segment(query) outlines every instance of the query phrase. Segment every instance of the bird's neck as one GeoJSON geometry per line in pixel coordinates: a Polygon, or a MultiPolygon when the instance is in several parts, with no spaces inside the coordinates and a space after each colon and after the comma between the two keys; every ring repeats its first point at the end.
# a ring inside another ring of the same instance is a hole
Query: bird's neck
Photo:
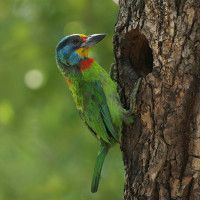
{"type": "Polygon", "coordinates": [[[94,63],[94,59],[90,58],[86,58],[86,59],[80,61],[80,69],[81,73],[84,72],[84,71],[89,69],[92,65],[94,63]]]}
{"type": "Polygon", "coordinates": [[[95,61],[94,59],[90,58],[84,58],[86,59],[82,59],[78,64],[70,65],[68,65],[68,66],[60,62],[58,62],[58,65],[60,70],[69,86],[72,86],[72,84],[78,84],[82,79],[82,74],[88,70],[92,65],[95,61]]]}

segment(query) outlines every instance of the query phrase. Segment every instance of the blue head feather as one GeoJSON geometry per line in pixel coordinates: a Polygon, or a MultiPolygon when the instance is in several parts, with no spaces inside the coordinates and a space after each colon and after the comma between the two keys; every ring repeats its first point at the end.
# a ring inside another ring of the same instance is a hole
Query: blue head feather
{"type": "Polygon", "coordinates": [[[58,44],[56,50],[56,58],[58,63],[60,62],[65,65],[68,66],[72,66],[79,63],[83,58],[81,58],[79,54],[75,51],[80,48],[82,42],[80,38],[80,35],[76,34],[73,35],[69,36],[68,36],[62,39],[58,44]],[[79,42],[77,44],[73,44],[73,41],[76,40],[79,42]]]}

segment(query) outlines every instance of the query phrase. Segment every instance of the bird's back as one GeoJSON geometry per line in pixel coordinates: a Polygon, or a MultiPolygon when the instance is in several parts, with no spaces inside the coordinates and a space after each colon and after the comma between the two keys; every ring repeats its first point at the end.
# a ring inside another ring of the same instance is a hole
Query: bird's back
{"type": "Polygon", "coordinates": [[[120,128],[122,123],[121,119],[124,112],[124,110],[120,102],[119,96],[117,92],[117,84],[112,80],[108,74],[98,63],[93,60],[91,65],[89,67],[85,67],[85,62],[83,67],[80,75],[82,76],[77,79],[74,75],[74,80],[70,77],[72,84],[70,88],[77,107],[81,114],[83,119],[91,130],[98,135],[102,139],[107,142],[111,142],[112,144],[113,139],[118,142],[120,138],[120,128]],[[114,128],[113,135],[109,133],[114,128]],[[116,138],[111,137],[116,134],[116,138]],[[110,131],[107,130],[110,129],[110,131]]]}
{"type": "Polygon", "coordinates": [[[112,120],[115,125],[120,127],[122,122],[121,123],[121,118],[123,114],[124,110],[122,106],[121,105],[119,96],[117,92],[117,84],[112,80],[107,72],[95,61],[94,62],[90,68],[82,72],[82,80],[86,81],[87,82],[99,81],[101,85],[105,95],[107,103],[111,116],[112,120]]]}

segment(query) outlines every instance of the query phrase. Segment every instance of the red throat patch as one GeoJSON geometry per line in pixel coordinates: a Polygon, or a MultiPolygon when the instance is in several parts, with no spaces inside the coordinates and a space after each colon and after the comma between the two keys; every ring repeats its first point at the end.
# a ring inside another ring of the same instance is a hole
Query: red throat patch
{"type": "Polygon", "coordinates": [[[92,64],[94,61],[92,58],[88,58],[88,59],[81,61],[81,72],[83,72],[83,71],[88,69],[92,64]]]}

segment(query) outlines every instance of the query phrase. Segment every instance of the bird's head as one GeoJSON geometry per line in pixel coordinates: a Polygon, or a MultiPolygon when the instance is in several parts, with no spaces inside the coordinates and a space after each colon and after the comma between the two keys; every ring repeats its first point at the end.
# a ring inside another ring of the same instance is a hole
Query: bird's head
{"type": "Polygon", "coordinates": [[[102,40],[106,35],[107,34],[96,34],[85,36],[87,35],[79,34],[75,34],[67,36],[60,41],[57,46],[56,51],[56,58],[58,65],[72,66],[77,64],[81,61],[87,59],[88,57],[89,48],[102,40]]]}

